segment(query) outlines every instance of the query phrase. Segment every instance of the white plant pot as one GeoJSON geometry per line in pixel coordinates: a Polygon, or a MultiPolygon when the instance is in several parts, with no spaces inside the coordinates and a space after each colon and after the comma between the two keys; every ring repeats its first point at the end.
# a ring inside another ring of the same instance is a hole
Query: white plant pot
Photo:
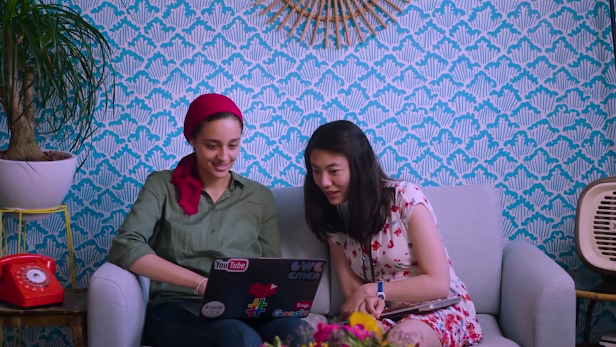
{"type": "MultiPolygon", "coordinates": [[[[67,152],[71,156],[69,159],[53,161],[17,161],[0,159],[0,207],[7,209],[34,210],[55,208],[61,205],[71,187],[77,164],[77,156],[67,152]]],[[[30,220],[46,218],[50,214],[23,214],[23,220],[30,220]]]]}

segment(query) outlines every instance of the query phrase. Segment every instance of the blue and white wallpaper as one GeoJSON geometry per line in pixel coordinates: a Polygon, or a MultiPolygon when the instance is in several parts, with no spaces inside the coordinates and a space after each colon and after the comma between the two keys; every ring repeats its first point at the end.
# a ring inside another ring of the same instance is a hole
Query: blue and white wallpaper
{"type": "MultiPolygon", "coordinates": [[[[232,97],[245,112],[247,124],[242,152],[234,170],[271,187],[302,185],[304,170],[301,153],[314,129],[324,122],[344,118],[354,120],[367,132],[388,174],[429,186],[487,183],[498,187],[501,195],[506,238],[530,241],[566,268],[581,266],[574,249],[574,216],[577,197],[588,182],[616,173],[616,116],[616,79],[607,0],[490,0],[414,0],[409,4],[391,0],[405,10],[374,38],[364,27],[366,42],[348,46],[323,48],[323,27],[313,47],[287,34],[296,17],[292,17],[283,30],[275,30],[285,15],[267,25],[280,4],[265,15],[260,13],[273,1],[254,7],[250,0],[131,0],[127,10],[120,0],[64,0],[104,32],[116,53],[113,63],[118,73],[115,113],[98,113],[100,130],[92,144],[92,151],[67,198],[75,237],[79,286],[86,286],[92,273],[105,261],[112,238],[149,172],[172,167],[191,150],[182,135],[183,116],[192,98],[207,92],[219,92],[232,97]]],[[[31,223],[28,241],[30,249],[66,260],[63,221],[59,215],[42,222],[31,223]]],[[[70,346],[72,334],[65,329],[28,329],[26,338],[32,346],[70,346]]],[[[594,333],[616,329],[614,309],[601,305],[596,308],[594,333]]],[[[7,145],[6,119],[0,119],[0,147],[7,145]]],[[[68,284],[67,260],[60,261],[60,277],[68,284]]]]}

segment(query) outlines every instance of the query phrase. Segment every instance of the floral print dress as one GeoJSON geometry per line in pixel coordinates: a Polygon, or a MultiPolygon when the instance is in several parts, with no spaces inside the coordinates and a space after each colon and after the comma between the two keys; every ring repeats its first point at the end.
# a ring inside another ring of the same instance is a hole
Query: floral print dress
{"type": "MultiPolygon", "coordinates": [[[[385,180],[382,186],[395,188],[395,201],[392,202],[390,215],[380,233],[372,238],[370,250],[364,250],[361,244],[343,233],[331,234],[332,240],[342,247],[354,273],[369,282],[374,282],[371,277],[373,270],[376,279],[387,282],[401,280],[420,275],[422,271],[418,264],[412,245],[408,238],[407,227],[412,211],[417,204],[424,204],[430,211],[436,223],[436,217],[431,205],[419,187],[411,183],[402,181],[385,180]],[[368,256],[367,251],[371,251],[372,261],[372,267],[368,256]]],[[[483,333],[476,316],[475,307],[463,283],[454,272],[451,261],[448,255],[450,278],[450,297],[460,296],[461,300],[458,304],[442,309],[423,314],[409,314],[400,320],[415,319],[426,323],[433,328],[439,337],[444,347],[460,347],[478,344],[483,338],[483,333]]]]}

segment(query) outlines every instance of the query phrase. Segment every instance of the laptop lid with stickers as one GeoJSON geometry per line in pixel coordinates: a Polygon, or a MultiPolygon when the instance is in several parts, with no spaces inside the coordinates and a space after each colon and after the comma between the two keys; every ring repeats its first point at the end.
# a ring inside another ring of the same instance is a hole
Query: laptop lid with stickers
{"type": "Polygon", "coordinates": [[[308,316],[327,262],[323,259],[291,259],[269,258],[216,258],[212,264],[207,286],[201,305],[199,316],[206,318],[265,319],[291,317],[296,317],[300,318],[308,316]]]}

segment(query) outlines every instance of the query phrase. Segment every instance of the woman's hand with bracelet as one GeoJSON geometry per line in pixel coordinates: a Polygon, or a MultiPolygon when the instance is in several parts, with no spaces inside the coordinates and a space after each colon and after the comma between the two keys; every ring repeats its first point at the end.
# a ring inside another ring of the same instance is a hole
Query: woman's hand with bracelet
{"type": "Polygon", "coordinates": [[[199,294],[199,295],[203,296],[207,285],[208,279],[204,277],[205,278],[202,278],[198,284],[196,289],[199,294]]]}
{"type": "Polygon", "coordinates": [[[365,306],[365,300],[370,297],[375,297],[376,293],[376,283],[368,283],[362,285],[354,291],[352,295],[348,298],[342,306],[340,310],[341,315],[347,317],[351,314],[356,311],[364,310],[365,313],[367,311],[363,309],[365,306]]]}

